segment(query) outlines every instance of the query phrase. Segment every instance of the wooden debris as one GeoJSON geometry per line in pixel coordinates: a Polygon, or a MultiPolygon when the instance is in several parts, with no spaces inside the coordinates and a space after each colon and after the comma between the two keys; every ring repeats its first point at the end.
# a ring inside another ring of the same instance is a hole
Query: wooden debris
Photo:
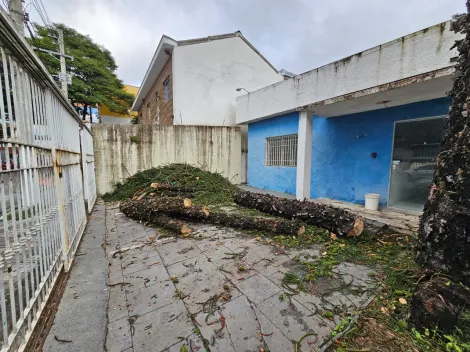
{"type": "Polygon", "coordinates": [[[363,219],[343,209],[333,207],[308,201],[302,201],[286,199],[264,194],[255,193],[239,190],[233,194],[234,203],[250,208],[256,209],[263,212],[283,217],[288,219],[299,220],[309,224],[329,230],[339,236],[354,237],[358,236],[362,233],[364,226],[363,219]]]}

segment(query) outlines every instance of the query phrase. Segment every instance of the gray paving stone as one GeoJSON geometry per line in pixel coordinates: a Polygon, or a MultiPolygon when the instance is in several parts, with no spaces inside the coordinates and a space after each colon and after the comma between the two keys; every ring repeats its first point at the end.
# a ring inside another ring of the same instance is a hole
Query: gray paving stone
{"type": "Polygon", "coordinates": [[[219,265],[219,269],[230,281],[235,282],[245,280],[259,273],[250,265],[246,262],[242,260],[236,260],[236,261],[220,266],[219,265]]]}
{"type": "MultiPolygon", "coordinates": [[[[202,341],[198,335],[194,334],[172,346],[171,347],[164,350],[161,352],[181,352],[182,345],[183,346],[185,346],[188,352],[190,351],[199,352],[204,352],[208,351],[204,348],[204,345],[202,341]]],[[[210,352],[213,352],[212,348],[210,352]]]]}
{"type": "Polygon", "coordinates": [[[126,317],[111,323],[108,323],[108,332],[106,340],[106,348],[108,352],[120,352],[133,347],[132,346],[131,333],[129,323],[127,317],[126,317]]]}
{"type": "Polygon", "coordinates": [[[234,257],[226,253],[233,253],[227,247],[223,246],[219,246],[208,250],[202,253],[208,258],[210,258],[211,262],[218,266],[223,265],[227,263],[233,262],[235,259],[234,257]]]}
{"type": "Polygon", "coordinates": [[[175,287],[171,281],[166,282],[161,282],[132,292],[127,294],[127,300],[129,316],[138,315],[140,316],[174,302],[173,296],[175,291],[175,287]]]}
{"type": "Polygon", "coordinates": [[[107,309],[108,318],[108,322],[113,322],[128,316],[128,312],[127,308],[126,297],[124,287],[118,286],[109,287],[109,297],[107,309]]]}
{"type": "Polygon", "coordinates": [[[150,268],[135,272],[124,276],[123,281],[130,284],[126,286],[126,292],[132,292],[138,289],[150,286],[158,282],[169,281],[170,278],[164,265],[163,264],[151,265],[150,268]]]}
{"type": "Polygon", "coordinates": [[[263,301],[277,293],[281,292],[281,290],[269,280],[265,277],[261,275],[256,275],[246,280],[234,283],[241,292],[246,295],[248,299],[255,303],[259,303],[263,301]]]}
{"type": "Polygon", "coordinates": [[[254,311],[245,296],[241,296],[236,299],[226,304],[223,308],[223,312],[232,343],[236,351],[259,351],[259,349],[264,347],[263,342],[259,334],[259,329],[260,327],[254,311]]]}
{"type": "MultiPolygon", "coordinates": [[[[227,281],[225,277],[212,262],[208,262],[205,256],[202,254],[197,257],[189,259],[185,261],[171,265],[167,267],[170,277],[178,277],[178,283],[175,283],[176,288],[181,291],[183,295],[189,295],[183,300],[191,313],[196,313],[202,308],[199,303],[207,301],[211,297],[215,295],[224,292],[223,286],[227,281]]],[[[237,290],[232,293],[232,299],[239,294],[237,290]]]]}
{"type": "Polygon", "coordinates": [[[185,308],[181,300],[177,300],[170,304],[160,309],[148,313],[137,318],[133,325],[134,329],[133,342],[134,352],[150,352],[161,351],[171,347],[179,341],[180,336],[185,338],[193,334],[193,326],[185,308]]]}
{"type": "Polygon", "coordinates": [[[307,351],[313,347],[317,348],[331,337],[331,332],[335,325],[326,319],[316,315],[310,316],[311,312],[295,300],[288,300],[280,301],[278,294],[257,305],[259,309],[276,327],[282,331],[287,338],[294,341],[298,341],[304,335],[309,332],[313,332],[317,334],[317,339],[311,339],[310,343],[316,340],[316,343],[309,346],[305,339],[302,343],[302,349],[307,351]]]}
{"type": "Polygon", "coordinates": [[[272,259],[264,257],[263,258],[254,252],[250,250],[249,249],[248,253],[245,258],[243,258],[246,263],[247,263],[255,269],[260,273],[265,276],[268,276],[276,272],[277,268],[273,265],[275,263],[272,259]]]}
{"type": "Polygon", "coordinates": [[[162,259],[156,250],[148,250],[148,247],[145,247],[141,249],[133,249],[123,253],[122,264],[122,271],[124,276],[130,274],[146,269],[148,269],[155,265],[162,263],[162,259]]]}
{"type": "Polygon", "coordinates": [[[347,274],[352,276],[366,283],[373,283],[376,281],[374,278],[375,271],[365,266],[344,262],[333,268],[332,271],[341,275],[347,274]]]}
{"type": "Polygon", "coordinates": [[[190,258],[193,258],[200,255],[201,251],[197,248],[191,240],[179,240],[175,242],[169,242],[164,244],[157,247],[157,249],[163,259],[163,261],[166,266],[171,265],[175,263],[183,261],[190,258]]]}
{"type": "Polygon", "coordinates": [[[208,317],[207,321],[210,325],[209,326],[206,322],[207,313],[200,312],[196,315],[195,319],[200,326],[198,325],[200,331],[202,336],[210,343],[210,347],[211,352],[236,352],[232,344],[229,332],[228,333],[227,327],[222,328],[220,321],[214,324],[211,324],[221,318],[220,312],[216,312],[215,314],[208,317]]]}
{"type": "Polygon", "coordinates": [[[260,331],[263,335],[264,340],[268,346],[270,352],[290,352],[294,350],[294,343],[287,338],[282,332],[282,331],[275,326],[256,306],[253,306],[254,311],[258,320],[260,327],[260,331]]]}

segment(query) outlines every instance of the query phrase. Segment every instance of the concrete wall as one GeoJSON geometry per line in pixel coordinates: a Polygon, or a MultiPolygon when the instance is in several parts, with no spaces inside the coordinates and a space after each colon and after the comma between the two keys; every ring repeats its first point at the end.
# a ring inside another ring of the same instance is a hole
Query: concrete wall
{"type": "MultiPolygon", "coordinates": [[[[243,96],[237,99],[237,123],[245,123],[285,113],[307,105],[321,102],[355,92],[438,70],[448,68],[452,66],[451,58],[457,56],[456,50],[450,50],[456,39],[461,38],[461,34],[456,34],[450,30],[450,21],[411,34],[313,70],[284,81],[280,82],[243,96]]],[[[382,108],[382,106],[372,103],[369,110],[382,108]]],[[[399,105],[393,98],[390,104],[399,105]]],[[[311,111],[316,112],[314,107],[311,111]]]]}
{"type": "MultiPolygon", "coordinates": [[[[378,193],[381,197],[381,206],[387,203],[394,125],[396,121],[445,115],[451,101],[446,98],[439,99],[361,113],[330,118],[313,117],[313,126],[311,188],[310,195],[312,199],[323,197],[363,204],[365,193],[378,193]],[[371,152],[377,152],[377,158],[371,158],[371,152]],[[358,134],[364,137],[357,138],[358,134]]],[[[264,167],[264,152],[265,138],[289,134],[298,132],[299,113],[295,112],[249,124],[248,131],[248,184],[255,187],[285,192],[295,194],[296,186],[296,168],[282,167],[264,167]]]]}
{"type": "Polygon", "coordinates": [[[209,125],[228,126],[235,125],[236,104],[236,97],[242,95],[245,91],[237,92],[236,88],[242,87],[249,91],[255,90],[265,86],[283,80],[282,76],[278,74],[240,37],[233,37],[219,40],[175,47],[173,51],[173,87],[174,93],[173,108],[175,125],[209,125]]]}
{"type": "Polygon", "coordinates": [[[241,143],[240,128],[236,127],[180,126],[167,126],[117,125],[93,125],[93,132],[97,189],[97,193],[101,195],[112,190],[113,185],[124,180],[137,172],[170,163],[189,163],[210,171],[221,173],[234,183],[240,183],[241,161],[241,143]]]}
{"type": "Polygon", "coordinates": [[[248,129],[248,182],[249,186],[295,194],[296,188],[296,167],[286,167],[264,166],[265,140],[267,137],[271,137],[283,135],[294,134],[298,132],[299,117],[298,113],[291,113],[270,119],[249,124],[248,129]]]}

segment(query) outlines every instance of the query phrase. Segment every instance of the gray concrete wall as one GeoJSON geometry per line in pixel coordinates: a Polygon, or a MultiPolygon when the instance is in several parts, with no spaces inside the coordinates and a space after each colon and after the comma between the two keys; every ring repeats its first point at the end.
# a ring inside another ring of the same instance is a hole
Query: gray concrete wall
{"type": "Polygon", "coordinates": [[[231,181],[236,184],[240,183],[241,175],[241,133],[239,127],[201,126],[160,126],[126,125],[93,125],[93,132],[95,159],[95,168],[98,196],[110,191],[116,183],[121,182],[137,172],[151,168],[171,163],[188,163],[202,168],[209,171],[221,173],[231,181]]]}

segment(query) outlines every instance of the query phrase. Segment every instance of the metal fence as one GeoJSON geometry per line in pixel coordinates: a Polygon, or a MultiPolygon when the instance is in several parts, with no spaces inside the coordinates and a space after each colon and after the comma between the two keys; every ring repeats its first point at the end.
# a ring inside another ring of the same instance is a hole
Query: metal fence
{"type": "Polygon", "coordinates": [[[87,221],[86,211],[92,209],[96,196],[93,155],[93,144],[90,130],[83,124],[73,108],[52,80],[44,67],[24,39],[17,34],[4,12],[0,10],[0,236],[0,315],[2,330],[0,335],[1,351],[11,351],[22,350],[36,324],[61,269],[67,270],[75,254],[87,221]]]}

